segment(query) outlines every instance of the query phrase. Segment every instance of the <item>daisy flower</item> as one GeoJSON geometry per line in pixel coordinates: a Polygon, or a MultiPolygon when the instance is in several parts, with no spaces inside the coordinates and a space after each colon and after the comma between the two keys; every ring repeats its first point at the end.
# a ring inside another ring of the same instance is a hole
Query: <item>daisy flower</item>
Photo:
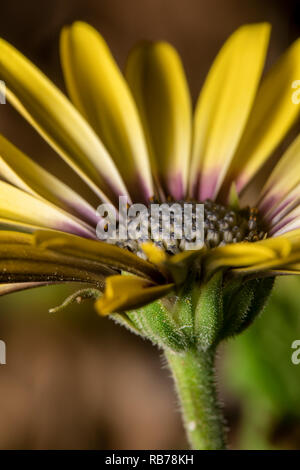
{"type": "Polygon", "coordinates": [[[130,53],[123,76],[102,37],[88,24],[77,22],[62,30],[60,50],[63,73],[70,100],[39,70],[10,44],[0,39],[0,79],[5,82],[8,101],[41,135],[102,202],[117,206],[119,196],[126,197],[129,205],[140,203],[150,208],[156,201],[194,206],[201,202],[204,206],[204,247],[196,250],[185,250],[187,240],[161,241],[109,243],[97,239],[96,229],[99,219],[96,208],[73,189],[45,170],[0,134],[0,294],[53,283],[80,282],[87,286],[65,301],[64,306],[76,298],[94,298],[97,311],[114,319],[163,348],[174,377],[182,405],[185,425],[192,447],[202,449],[223,448],[225,444],[222,415],[217,401],[213,373],[213,364],[216,347],[221,340],[244,330],[262,309],[272,289],[274,277],[281,274],[300,274],[300,135],[288,148],[273,168],[261,188],[257,176],[296,120],[300,109],[293,99],[293,84],[300,76],[300,40],[296,41],[262,77],[271,26],[265,23],[242,26],[227,40],[212,65],[193,111],[184,69],[176,50],[166,42],[140,43],[130,53]]]}

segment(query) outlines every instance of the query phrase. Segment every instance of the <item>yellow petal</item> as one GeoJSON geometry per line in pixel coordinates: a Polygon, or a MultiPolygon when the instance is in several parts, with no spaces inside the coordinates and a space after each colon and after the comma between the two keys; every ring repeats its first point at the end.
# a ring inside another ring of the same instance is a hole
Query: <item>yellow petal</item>
{"type": "Polygon", "coordinates": [[[134,276],[127,276],[118,275],[114,276],[111,276],[106,279],[106,288],[103,296],[96,301],[95,306],[98,312],[102,315],[107,315],[111,313],[134,309],[138,308],[164,296],[171,291],[174,286],[173,284],[162,285],[158,286],[144,279],[134,276]]]}
{"type": "Polygon", "coordinates": [[[296,195],[300,196],[300,134],[288,148],[271,173],[262,190],[259,207],[261,211],[265,211],[265,217],[269,214],[271,215],[274,211],[278,212],[284,200],[284,206],[296,199],[296,195]]]}
{"type": "Polygon", "coordinates": [[[34,245],[34,236],[21,234],[23,237],[19,240],[16,235],[10,232],[4,232],[0,239],[0,282],[5,283],[34,282],[85,282],[100,285],[98,286],[103,287],[104,278],[117,272],[98,261],[92,263],[79,253],[74,256],[70,254],[59,253],[40,247],[34,245]]]}
{"type": "Polygon", "coordinates": [[[183,67],[180,58],[175,50],[170,44],[163,42],[144,43],[134,48],[129,56],[126,69],[126,76],[134,96],[141,115],[150,151],[153,172],[167,194],[172,196],[176,199],[182,199],[186,193],[191,141],[191,102],[187,83],[183,67]]]}
{"type": "Polygon", "coordinates": [[[263,218],[269,226],[273,226],[276,224],[286,216],[293,210],[300,205],[300,183],[284,196],[280,198],[280,192],[276,193],[272,192],[272,194],[268,193],[265,198],[263,198],[259,207],[259,211],[263,218]]]}
{"type": "Polygon", "coordinates": [[[80,237],[62,233],[58,233],[47,231],[40,231],[35,233],[35,238],[36,244],[42,248],[50,249],[59,253],[76,256],[81,256],[88,260],[96,261],[108,266],[135,274],[148,279],[161,282],[164,278],[158,269],[153,265],[127,250],[118,247],[101,241],[87,240],[80,237]]]}
{"type": "Polygon", "coordinates": [[[213,249],[214,250],[209,251],[205,261],[205,271],[210,274],[214,272],[215,270],[225,268],[231,268],[245,266],[251,266],[271,260],[277,257],[276,251],[262,242],[251,243],[243,242],[241,243],[231,244],[213,249]]]}
{"type": "Polygon", "coordinates": [[[283,239],[287,239],[292,245],[293,250],[299,250],[300,246],[300,229],[297,229],[295,230],[287,233],[283,236],[278,238],[283,239]]]}
{"type": "Polygon", "coordinates": [[[35,225],[15,220],[0,217],[0,228],[1,230],[22,232],[30,234],[37,230],[43,230],[43,227],[40,225],[35,225]]]}
{"type": "Polygon", "coordinates": [[[286,257],[290,256],[292,257],[295,255],[299,257],[300,257],[300,228],[296,228],[296,229],[288,231],[287,232],[283,234],[278,236],[277,235],[271,240],[277,240],[284,241],[282,240],[288,241],[291,247],[291,249],[288,253],[284,253],[286,257]]]}
{"type": "Polygon", "coordinates": [[[293,244],[289,237],[279,237],[275,238],[269,238],[256,243],[256,246],[261,246],[269,248],[273,251],[276,256],[282,257],[286,257],[292,252],[293,248],[293,244]]]}
{"type": "Polygon", "coordinates": [[[17,222],[45,228],[75,233],[84,237],[94,238],[95,234],[87,225],[48,202],[33,196],[5,182],[0,181],[0,212],[1,218],[10,220],[13,222],[17,222]]]}
{"type": "Polygon", "coordinates": [[[6,295],[7,294],[25,290],[37,287],[40,287],[45,286],[52,283],[42,282],[36,282],[32,283],[28,282],[27,282],[22,283],[1,284],[0,285],[0,296],[6,295]]]}
{"type": "Polygon", "coordinates": [[[289,232],[279,237],[271,238],[253,243],[241,243],[229,245],[215,249],[208,253],[205,263],[206,274],[209,275],[217,269],[228,268],[237,274],[249,274],[262,272],[266,275],[272,275],[272,271],[278,269],[281,271],[287,266],[294,263],[300,262],[300,229],[289,232]]]}
{"type": "Polygon", "coordinates": [[[10,183],[27,192],[37,197],[39,196],[68,211],[80,217],[94,225],[99,221],[95,210],[82,198],[74,191],[34,162],[27,156],[0,134],[0,176],[10,183]]]}
{"type": "Polygon", "coordinates": [[[107,197],[115,200],[117,194],[127,194],[122,180],[114,164],[106,150],[92,129],[80,114],[69,101],[52,82],[28,60],[12,46],[0,38],[0,79],[6,83],[8,100],[40,133],[66,161],[101,198],[107,197]]]}
{"type": "Polygon", "coordinates": [[[280,269],[279,273],[285,274],[289,274],[298,275],[300,274],[300,263],[295,263],[285,266],[285,267],[280,269]]]}
{"type": "Polygon", "coordinates": [[[199,97],[195,113],[194,126],[194,136],[191,171],[191,186],[190,191],[191,195],[202,200],[215,197],[224,178],[238,145],[246,124],[255,96],[264,63],[269,36],[270,26],[266,23],[241,26],[227,41],[218,55],[209,73],[199,97]]]}
{"type": "Polygon", "coordinates": [[[235,274],[244,275],[248,275],[253,274],[257,275],[261,273],[265,276],[271,276],[283,274],[299,274],[299,269],[300,265],[299,260],[300,260],[299,256],[293,259],[291,257],[282,259],[278,258],[260,263],[254,264],[250,266],[240,267],[231,270],[235,274]],[[296,263],[293,261],[299,261],[296,263]]]}
{"type": "Polygon", "coordinates": [[[76,106],[91,124],[94,129],[98,134],[113,158],[130,192],[135,200],[140,200],[142,195],[146,201],[153,195],[152,181],[146,146],[141,125],[135,104],[128,87],[104,40],[94,28],[82,22],[76,22],[70,27],[64,28],[61,37],[61,58],[67,87],[72,100],[76,106]]]}
{"type": "Polygon", "coordinates": [[[239,146],[230,169],[230,177],[235,178],[238,174],[237,181],[237,187],[240,192],[245,187],[264,163],[283,138],[295,121],[299,114],[300,106],[293,103],[292,98],[293,93],[292,84],[294,80],[300,76],[300,63],[299,59],[300,51],[300,40],[296,40],[292,45],[270,70],[264,79],[258,91],[248,123],[247,127],[239,146]]]}
{"type": "Polygon", "coordinates": [[[287,232],[295,230],[300,228],[300,206],[299,204],[296,208],[291,211],[284,217],[275,225],[274,225],[270,231],[271,236],[276,236],[284,234],[287,232]]]}
{"type": "Polygon", "coordinates": [[[299,183],[300,179],[300,133],[297,138],[291,144],[280,159],[271,173],[262,191],[262,195],[263,195],[271,190],[273,192],[280,191],[283,196],[289,192],[295,185],[299,183]]]}
{"type": "Polygon", "coordinates": [[[75,266],[69,266],[57,259],[53,262],[46,260],[45,262],[42,255],[35,260],[27,259],[16,259],[16,255],[15,252],[10,254],[10,259],[0,259],[0,282],[4,284],[10,282],[15,283],[34,282],[45,282],[49,283],[56,282],[76,282],[93,284],[102,289],[104,285],[104,276],[101,271],[95,272],[88,269],[80,268],[77,267],[78,262],[74,262],[75,266]]]}
{"type": "Polygon", "coordinates": [[[23,244],[32,244],[33,240],[32,235],[22,233],[14,232],[16,231],[2,230],[0,232],[0,244],[2,245],[7,243],[14,244],[12,243],[23,244]]]}
{"type": "Polygon", "coordinates": [[[158,265],[163,263],[166,259],[167,258],[166,254],[164,250],[156,246],[151,242],[146,242],[141,244],[142,249],[146,255],[149,261],[153,263],[158,265]]]}

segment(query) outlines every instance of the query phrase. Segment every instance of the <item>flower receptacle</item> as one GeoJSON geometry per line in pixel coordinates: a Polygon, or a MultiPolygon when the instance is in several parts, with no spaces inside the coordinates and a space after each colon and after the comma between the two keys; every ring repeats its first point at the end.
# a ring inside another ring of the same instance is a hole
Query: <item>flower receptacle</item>
{"type": "Polygon", "coordinates": [[[158,346],[164,349],[170,349],[175,352],[183,352],[195,348],[200,351],[205,351],[216,347],[222,340],[235,335],[241,332],[250,325],[264,307],[273,287],[274,279],[270,278],[246,280],[238,279],[232,279],[228,281],[222,272],[217,272],[209,281],[201,283],[189,280],[178,293],[172,294],[136,310],[131,310],[119,315],[128,321],[140,335],[149,339],[158,346]]]}

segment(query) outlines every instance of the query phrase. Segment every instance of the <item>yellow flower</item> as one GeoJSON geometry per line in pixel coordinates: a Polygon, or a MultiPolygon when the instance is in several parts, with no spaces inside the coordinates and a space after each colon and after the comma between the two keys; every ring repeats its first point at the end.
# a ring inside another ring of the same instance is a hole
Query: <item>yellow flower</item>
{"type": "Polygon", "coordinates": [[[211,67],[193,113],[187,82],[180,58],[172,46],[164,42],[138,44],[129,55],[124,79],[103,38],[90,26],[79,21],[62,31],[60,47],[63,72],[71,101],[28,60],[4,40],[0,40],[0,79],[6,83],[8,100],[98,196],[99,200],[117,204],[119,195],[127,196],[130,203],[139,202],[150,205],[153,197],[163,200],[203,202],[211,218],[206,218],[206,247],[197,251],[181,251],[171,254],[150,243],[142,246],[135,252],[97,240],[95,227],[99,219],[93,206],[60,180],[43,169],[1,135],[0,140],[0,218],[2,230],[0,234],[0,292],[4,293],[51,283],[80,281],[105,292],[95,304],[101,314],[121,312],[143,306],[183,286],[191,270],[197,270],[197,280],[208,281],[217,271],[241,279],[300,273],[300,135],[291,145],[276,165],[258,194],[256,190],[256,176],[297,118],[300,108],[292,102],[292,83],[300,77],[300,40],[296,41],[261,79],[271,27],[266,23],[242,26],[227,40],[211,67]],[[246,194],[256,193],[254,204],[250,204],[246,194]],[[143,250],[146,260],[136,254],[143,250]]]}

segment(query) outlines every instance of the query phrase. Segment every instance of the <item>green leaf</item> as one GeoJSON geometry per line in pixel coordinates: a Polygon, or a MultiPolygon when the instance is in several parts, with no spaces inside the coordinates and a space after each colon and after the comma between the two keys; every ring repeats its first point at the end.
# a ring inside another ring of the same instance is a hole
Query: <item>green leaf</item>
{"type": "Polygon", "coordinates": [[[242,334],[227,343],[224,353],[224,360],[226,387],[234,398],[242,407],[242,421],[240,425],[237,445],[246,449],[269,448],[299,448],[299,439],[293,422],[299,421],[300,413],[300,382],[299,378],[300,366],[292,363],[291,356],[294,351],[291,347],[295,339],[300,339],[300,317],[299,312],[300,290],[300,278],[295,276],[283,276],[276,280],[276,287],[262,315],[242,334]],[[276,434],[276,441],[272,438],[276,434]]]}

